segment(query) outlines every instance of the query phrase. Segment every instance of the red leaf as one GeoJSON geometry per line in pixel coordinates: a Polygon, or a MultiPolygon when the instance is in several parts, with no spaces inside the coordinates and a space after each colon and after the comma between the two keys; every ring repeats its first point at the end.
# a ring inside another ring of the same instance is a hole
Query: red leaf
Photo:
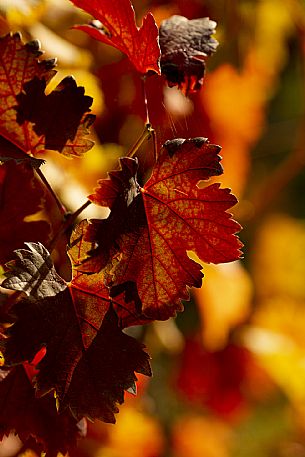
{"type": "Polygon", "coordinates": [[[56,457],[59,451],[64,454],[75,447],[77,438],[81,434],[81,430],[78,425],[76,420],[67,411],[59,415],[56,409],[56,401],[52,394],[47,395],[42,398],[36,398],[35,394],[35,390],[23,367],[14,367],[11,371],[1,370],[0,375],[1,379],[0,386],[0,439],[12,432],[17,433],[21,440],[25,443],[33,436],[41,448],[41,451],[46,451],[46,457],[56,457]]]}
{"type": "MultiPolygon", "coordinates": [[[[77,86],[72,77],[65,78],[49,96],[44,93],[47,83],[55,74],[55,59],[38,60],[42,53],[38,40],[23,45],[19,34],[5,36],[0,39],[0,76],[1,80],[0,95],[1,99],[0,114],[0,134],[15,145],[26,154],[34,155],[46,149],[56,150],[68,156],[79,156],[92,147],[93,142],[83,137],[88,133],[88,128],[94,120],[94,116],[87,113],[92,102],[91,98],[84,95],[84,89],[77,86]]],[[[7,159],[7,151],[0,153],[7,159]]]]}
{"type": "Polygon", "coordinates": [[[127,206],[131,203],[134,198],[139,194],[139,186],[136,180],[136,175],[138,168],[138,164],[136,160],[128,158],[121,158],[120,161],[121,169],[117,171],[112,171],[108,174],[110,179],[99,180],[99,187],[95,190],[95,194],[90,195],[91,201],[100,205],[112,209],[116,201],[120,201],[120,198],[127,200],[126,202],[127,206]]]}
{"type": "Polygon", "coordinates": [[[29,165],[23,164],[17,165],[12,161],[0,166],[0,217],[1,221],[0,230],[0,264],[3,264],[12,258],[14,250],[21,247],[25,241],[29,241],[34,240],[46,243],[49,237],[50,227],[46,221],[41,220],[27,221],[27,217],[36,213],[40,210],[43,201],[44,193],[40,184],[35,177],[33,169],[29,165]]]}
{"type": "MultiPolygon", "coordinates": [[[[87,254],[91,249],[91,243],[86,242],[84,236],[88,229],[88,221],[82,221],[76,228],[72,235],[68,252],[72,264],[73,272],[73,278],[70,291],[73,296],[77,296],[79,301],[88,302],[88,296],[92,300],[97,300],[97,309],[99,313],[101,312],[99,303],[104,300],[109,304],[110,299],[113,308],[117,315],[119,327],[123,328],[134,325],[140,325],[148,322],[150,320],[144,317],[141,310],[141,302],[137,292],[137,288],[135,282],[127,282],[120,285],[109,290],[100,274],[92,274],[88,275],[80,272],[83,266],[84,259],[87,259],[87,254]]],[[[112,204],[111,197],[113,194],[109,187],[105,189],[105,199],[109,198],[108,204],[112,204]]],[[[121,172],[112,172],[111,176],[117,176],[121,172]]],[[[97,270],[100,265],[101,257],[98,258],[97,270]]],[[[90,319],[93,317],[92,311],[90,319]]],[[[91,267],[95,268],[91,263],[91,267]]],[[[95,324],[96,328],[99,325],[95,324]]]]}
{"type": "Polygon", "coordinates": [[[130,0],[70,0],[77,6],[89,13],[96,19],[102,23],[101,27],[94,25],[85,25],[75,26],[74,28],[82,30],[86,32],[95,39],[115,47],[127,55],[130,60],[139,72],[144,74],[151,70],[160,74],[159,59],[160,55],[160,51],[158,43],[158,28],[151,13],[148,13],[143,20],[142,26],[138,28],[135,22],[135,14],[130,0]]]}
{"type": "Polygon", "coordinates": [[[227,418],[237,413],[241,408],[245,406],[249,373],[248,372],[248,367],[252,360],[250,354],[245,348],[231,344],[220,350],[215,352],[209,352],[197,341],[195,339],[186,341],[186,345],[182,356],[181,363],[178,374],[177,383],[178,390],[190,401],[197,405],[201,405],[207,407],[215,413],[223,417],[227,418]]]}
{"type": "Polygon", "coordinates": [[[37,393],[42,395],[55,388],[61,411],[69,408],[78,420],[85,416],[93,419],[98,418],[108,422],[115,422],[114,413],[118,412],[117,404],[122,404],[124,400],[124,390],[135,389],[136,372],[150,376],[149,355],[143,350],[144,346],[122,332],[106,287],[100,285],[98,293],[90,289],[90,281],[87,285],[78,274],[69,286],[58,276],[52,264],[48,251],[41,245],[30,243],[29,250],[20,250],[16,252],[17,258],[15,265],[3,283],[3,287],[18,290],[23,286],[30,298],[14,305],[13,311],[17,321],[8,331],[8,338],[0,342],[7,366],[32,360],[42,346],[46,346],[46,354],[38,366],[39,372],[36,377],[37,393]],[[37,274],[31,279],[35,270],[37,274]]]}
{"type": "MultiPolygon", "coordinates": [[[[219,184],[214,184],[201,189],[196,186],[197,182],[222,173],[218,154],[220,147],[209,143],[203,137],[190,140],[177,140],[169,141],[164,145],[150,178],[143,189],[136,185],[136,176],[126,179],[126,163],[134,159],[122,159],[122,179],[120,185],[124,182],[124,191],[118,191],[117,179],[117,174],[99,182],[100,186],[90,198],[94,203],[112,204],[112,211],[108,219],[114,237],[106,239],[100,236],[105,232],[100,229],[107,225],[107,221],[92,222],[93,229],[89,229],[87,236],[90,241],[98,244],[97,249],[90,252],[92,259],[87,262],[88,266],[105,268],[108,262],[112,263],[112,269],[106,273],[109,285],[116,286],[129,282],[135,282],[141,302],[143,315],[151,319],[166,319],[182,309],[180,299],[188,299],[188,292],[186,286],[200,287],[202,277],[201,266],[188,257],[187,251],[195,251],[201,260],[208,263],[228,262],[239,258],[241,243],[234,234],[241,228],[226,211],[236,203],[236,198],[231,194],[229,189],[220,189],[219,184]],[[118,192],[117,200],[113,204],[113,196],[108,189],[112,186],[113,192],[118,192]],[[111,225],[111,221],[115,223],[121,219],[119,229],[111,225]]],[[[129,165],[128,170],[133,170],[129,165]]]]}

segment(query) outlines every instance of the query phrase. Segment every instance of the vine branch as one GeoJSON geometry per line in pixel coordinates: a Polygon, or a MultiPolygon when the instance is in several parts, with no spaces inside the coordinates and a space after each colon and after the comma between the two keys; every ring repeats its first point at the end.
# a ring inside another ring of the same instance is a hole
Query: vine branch
{"type": "Polygon", "coordinates": [[[53,251],[59,238],[73,225],[79,215],[91,204],[91,200],[87,200],[84,204],[73,213],[67,215],[66,219],[56,234],[51,241],[48,247],[49,252],[53,251]]]}
{"type": "Polygon", "coordinates": [[[44,184],[48,190],[51,195],[52,195],[59,210],[62,215],[66,215],[66,209],[62,203],[54,190],[44,175],[40,169],[41,168],[37,168],[36,171],[41,180],[44,184]]]}

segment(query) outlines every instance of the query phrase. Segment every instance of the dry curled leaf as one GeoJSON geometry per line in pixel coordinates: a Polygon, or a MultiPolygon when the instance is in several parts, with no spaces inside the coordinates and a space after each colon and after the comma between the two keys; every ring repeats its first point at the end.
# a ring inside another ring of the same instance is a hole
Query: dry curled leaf
{"type": "Polygon", "coordinates": [[[162,74],[164,74],[170,87],[177,85],[182,90],[187,94],[199,90],[202,85],[205,72],[205,59],[216,50],[218,43],[211,35],[215,34],[216,23],[208,18],[195,19],[189,20],[182,16],[175,15],[170,18],[163,21],[160,27],[161,67],[162,74]]]}

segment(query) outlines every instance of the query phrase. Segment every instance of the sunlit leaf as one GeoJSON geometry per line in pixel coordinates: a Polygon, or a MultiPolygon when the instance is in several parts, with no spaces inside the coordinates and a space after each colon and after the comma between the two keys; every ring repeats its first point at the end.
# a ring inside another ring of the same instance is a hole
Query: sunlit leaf
{"type": "Polygon", "coordinates": [[[55,73],[55,59],[43,60],[38,59],[42,53],[39,42],[35,40],[24,45],[19,34],[3,36],[0,42],[0,75],[1,79],[0,92],[2,102],[0,110],[0,134],[27,154],[34,155],[46,149],[56,150],[68,156],[79,156],[92,147],[92,142],[86,138],[88,128],[94,120],[94,116],[88,113],[92,101],[90,97],[84,95],[84,88],[78,86],[72,77],[65,78],[52,93],[45,95],[46,85],[55,73]]]}
{"type": "Polygon", "coordinates": [[[110,179],[99,181],[100,186],[90,198],[93,202],[112,208],[109,219],[101,221],[92,221],[87,237],[92,242],[98,242],[98,249],[92,251],[92,259],[83,267],[89,272],[90,268],[102,270],[112,258],[117,257],[108,279],[111,286],[132,282],[136,284],[142,307],[143,314],[147,317],[164,320],[183,308],[180,299],[188,299],[187,286],[200,287],[202,277],[201,266],[188,257],[187,251],[194,250],[202,261],[215,263],[231,261],[239,257],[241,244],[234,234],[241,228],[226,211],[237,202],[228,189],[222,189],[216,184],[199,189],[196,185],[200,180],[206,180],[212,176],[221,174],[219,147],[211,144],[206,139],[198,138],[189,140],[180,139],[167,142],[162,149],[151,176],[142,189],[138,184],[136,178],[136,162],[131,159],[121,159],[122,171],[110,173],[110,179]]]}
{"type": "Polygon", "coordinates": [[[83,25],[74,27],[86,32],[95,39],[115,47],[127,55],[130,60],[140,73],[146,73],[150,70],[160,74],[159,61],[160,55],[160,51],[158,43],[158,29],[152,14],[148,13],[143,20],[142,26],[138,28],[135,22],[135,14],[130,0],[113,0],[110,2],[107,0],[70,0],[77,6],[89,13],[101,23],[99,24],[95,21],[90,25],[83,25]]]}

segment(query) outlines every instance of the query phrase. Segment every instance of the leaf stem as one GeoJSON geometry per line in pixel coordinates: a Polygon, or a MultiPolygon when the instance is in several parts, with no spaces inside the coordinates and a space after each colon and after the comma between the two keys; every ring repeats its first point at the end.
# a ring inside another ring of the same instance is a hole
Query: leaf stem
{"type": "Polygon", "coordinates": [[[59,239],[74,223],[77,218],[91,203],[91,201],[87,200],[81,207],[77,209],[74,213],[66,215],[66,219],[56,234],[51,241],[48,247],[49,252],[53,251],[59,239]]]}
{"type": "Polygon", "coordinates": [[[40,169],[41,168],[37,168],[36,171],[41,180],[44,184],[50,193],[53,197],[55,201],[58,208],[62,215],[66,215],[66,209],[62,203],[61,202],[59,198],[50,184],[40,169]]]}
{"type": "Polygon", "coordinates": [[[145,74],[142,78],[142,86],[144,102],[146,118],[146,123],[145,121],[146,126],[148,124],[150,125],[149,113],[148,108],[147,94],[146,89],[146,77],[145,74]]]}
{"type": "Polygon", "coordinates": [[[154,142],[154,150],[156,147],[155,145],[156,141],[155,137],[156,139],[155,131],[151,125],[150,123],[146,123],[144,129],[142,133],[136,142],[131,148],[128,152],[126,156],[132,158],[137,152],[146,140],[147,140],[151,137],[153,138],[154,142]]]}
{"type": "Polygon", "coordinates": [[[153,142],[154,156],[155,162],[156,162],[158,157],[157,146],[157,137],[155,129],[154,130],[151,126],[151,134],[153,142]]]}

